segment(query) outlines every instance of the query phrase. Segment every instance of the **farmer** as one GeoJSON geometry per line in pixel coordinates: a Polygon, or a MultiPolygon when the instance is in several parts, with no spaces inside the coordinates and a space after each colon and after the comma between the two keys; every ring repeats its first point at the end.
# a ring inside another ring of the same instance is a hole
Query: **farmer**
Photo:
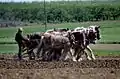
{"type": "Polygon", "coordinates": [[[19,49],[18,53],[18,57],[21,61],[22,57],[21,55],[22,51],[22,48],[25,48],[23,46],[23,42],[29,42],[29,39],[24,37],[23,38],[22,32],[23,34],[23,28],[18,28],[18,30],[15,36],[15,40],[18,44],[19,49]]]}

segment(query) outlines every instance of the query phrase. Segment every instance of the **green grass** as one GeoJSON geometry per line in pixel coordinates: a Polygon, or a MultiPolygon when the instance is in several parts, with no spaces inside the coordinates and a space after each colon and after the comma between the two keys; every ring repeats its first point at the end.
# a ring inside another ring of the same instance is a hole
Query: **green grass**
{"type": "Polygon", "coordinates": [[[120,56],[120,50],[111,50],[113,51],[109,50],[93,50],[94,54],[97,56],[120,56]]]}
{"type": "Polygon", "coordinates": [[[9,53],[14,54],[12,53],[17,53],[18,49],[18,48],[17,44],[0,44],[0,53],[5,53],[3,54],[9,53]]]}
{"type": "MultiPolygon", "coordinates": [[[[54,28],[52,27],[59,28],[68,28],[66,27],[73,29],[71,28],[79,27],[83,26],[86,27],[90,25],[95,25],[93,24],[100,25],[101,27],[101,34],[102,38],[101,38],[100,42],[120,42],[120,35],[119,37],[120,31],[120,21],[103,21],[99,22],[88,22],[74,23],[69,23],[55,24],[48,24],[48,25],[47,29],[54,28]]],[[[13,27],[11,28],[0,28],[0,42],[15,42],[14,39],[15,33],[17,32],[17,28],[13,28],[13,27]]],[[[33,25],[31,26],[23,27],[24,29],[24,34],[36,32],[44,32],[45,30],[44,31],[44,26],[42,25],[33,25]]]]}

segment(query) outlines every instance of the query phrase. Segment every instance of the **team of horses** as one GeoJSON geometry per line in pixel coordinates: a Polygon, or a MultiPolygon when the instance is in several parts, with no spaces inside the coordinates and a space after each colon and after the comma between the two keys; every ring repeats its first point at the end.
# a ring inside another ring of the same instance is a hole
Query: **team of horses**
{"type": "Polygon", "coordinates": [[[93,52],[89,46],[89,44],[95,44],[98,39],[99,41],[100,37],[100,26],[94,25],[92,25],[86,28],[84,27],[78,27],[73,29],[65,28],[56,28],[45,31],[47,32],[41,33],[28,34],[27,37],[29,40],[28,42],[24,42],[23,40],[23,51],[27,51],[27,53],[29,57],[29,59],[40,59],[46,61],[50,61],[54,60],[58,61],[60,60],[64,61],[69,59],[75,61],[80,61],[82,60],[81,56],[84,54],[88,60],[95,60],[95,57],[93,52]]]}

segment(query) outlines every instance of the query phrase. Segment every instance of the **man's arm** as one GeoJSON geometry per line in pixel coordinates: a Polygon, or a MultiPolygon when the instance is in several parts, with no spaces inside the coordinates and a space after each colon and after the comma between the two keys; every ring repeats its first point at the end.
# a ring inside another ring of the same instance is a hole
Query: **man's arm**
{"type": "Polygon", "coordinates": [[[21,39],[25,41],[29,41],[29,39],[28,38],[21,35],[21,39]]]}

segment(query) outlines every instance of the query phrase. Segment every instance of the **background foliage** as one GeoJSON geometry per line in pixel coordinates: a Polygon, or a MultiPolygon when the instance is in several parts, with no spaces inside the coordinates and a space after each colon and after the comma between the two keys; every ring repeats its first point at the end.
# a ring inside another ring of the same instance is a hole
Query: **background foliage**
{"type": "MultiPolygon", "coordinates": [[[[71,22],[75,22],[92,21],[110,20],[116,20],[120,19],[120,6],[119,1],[101,1],[94,0],[92,1],[70,1],[64,2],[66,1],[52,2],[46,2],[47,21],[49,23],[56,23],[71,22]]],[[[40,3],[35,2],[31,3],[16,3],[10,2],[12,3],[0,3],[0,20],[3,21],[18,21],[34,23],[35,22],[44,22],[44,7],[43,2],[38,2],[40,3]]]]}

